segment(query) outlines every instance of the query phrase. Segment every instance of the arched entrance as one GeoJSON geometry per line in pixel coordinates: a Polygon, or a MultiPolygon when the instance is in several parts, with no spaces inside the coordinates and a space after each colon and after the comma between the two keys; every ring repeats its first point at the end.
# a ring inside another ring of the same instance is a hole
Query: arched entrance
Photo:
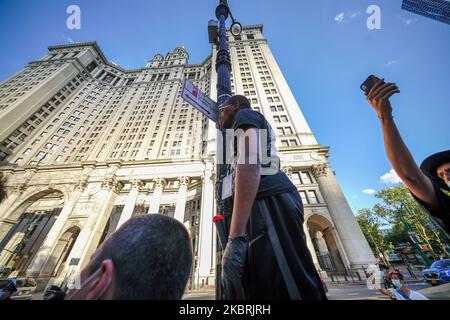
{"type": "Polygon", "coordinates": [[[47,271],[51,272],[51,277],[61,278],[65,276],[64,272],[68,257],[79,234],[81,230],[78,226],[73,226],[64,232],[56,244],[49,261],[44,270],[45,274],[47,271]]]}
{"type": "Polygon", "coordinates": [[[0,242],[0,266],[4,266],[12,269],[15,275],[20,276],[25,276],[27,268],[29,267],[35,256],[61,211],[64,204],[64,196],[62,192],[54,189],[49,189],[35,194],[19,205],[17,209],[12,213],[10,218],[17,221],[0,242]]]}
{"type": "Polygon", "coordinates": [[[319,215],[312,215],[307,221],[308,230],[321,268],[326,271],[343,271],[346,269],[338,246],[338,242],[335,235],[335,232],[331,223],[327,218],[319,215]]]}

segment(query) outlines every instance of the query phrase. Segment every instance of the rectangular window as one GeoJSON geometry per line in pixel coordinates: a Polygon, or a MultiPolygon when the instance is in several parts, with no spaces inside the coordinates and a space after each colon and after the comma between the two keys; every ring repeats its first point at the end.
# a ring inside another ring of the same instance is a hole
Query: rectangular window
{"type": "Polygon", "coordinates": [[[301,183],[301,181],[298,173],[293,173],[292,176],[292,182],[297,185],[300,185],[301,183]]]}
{"type": "Polygon", "coordinates": [[[319,203],[318,200],[317,196],[315,191],[310,191],[308,192],[309,198],[312,204],[317,204],[319,203]]]}
{"type": "Polygon", "coordinates": [[[301,197],[303,204],[308,204],[308,202],[309,204],[308,199],[306,195],[306,192],[304,191],[300,191],[299,193],[301,197]]]}
{"type": "Polygon", "coordinates": [[[312,183],[311,178],[309,172],[304,171],[300,173],[302,182],[304,184],[310,184],[312,183]]]}
{"type": "Polygon", "coordinates": [[[35,157],[42,159],[48,154],[42,151],[41,151],[35,155],[37,156],[35,157]]]}

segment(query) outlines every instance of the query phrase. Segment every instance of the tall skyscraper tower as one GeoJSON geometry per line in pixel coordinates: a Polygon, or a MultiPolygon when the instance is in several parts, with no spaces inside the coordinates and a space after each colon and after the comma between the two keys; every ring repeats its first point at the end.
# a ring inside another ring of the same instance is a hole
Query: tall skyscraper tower
{"type": "Polygon", "coordinates": [[[403,0],[402,9],[424,16],[435,20],[450,24],[450,0],[403,0]]]}
{"type": "MultiPolygon", "coordinates": [[[[190,232],[195,256],[190,286],[214,285],[216,240],[212,219],[215,208],[214,194],[216,129],[214,124],[179,98],[183,80],[187,78],[212,97],[216,97],[215,48],[201,64],[188,64],[188,52],[181,46],[165,56],[158,54],[139,70],[126,70],[108,61],[95,42],[48,47],[50,52],[0,85],[0,171],[6,176],[8,197],[0,206],[0,264],[14,267],[19,274],[38,278],[42,284],[60,284],[87,263],[90,256],[107,237],[132,216],[144,214],[167,214],[184,223],[190,232]]],[[[343,270],[373,263],[373,255],[340,188],[327,160],[329,149],[318,144],[305,119],[262,33],[262,25],[246,26],[240,37],[229,36],[233,72],[232,79],[234,93],[247,96],[255,109],[267,118],[277,135],[277,146],[283,169],[297,186],[305,206],[305,226],[310,250],[319,270],[343,270]]]]}

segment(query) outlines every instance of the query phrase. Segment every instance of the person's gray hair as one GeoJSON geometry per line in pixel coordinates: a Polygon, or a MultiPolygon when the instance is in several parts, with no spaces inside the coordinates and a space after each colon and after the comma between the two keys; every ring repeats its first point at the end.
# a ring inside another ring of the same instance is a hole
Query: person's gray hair
{"type": "Polygon", "coordinates": [[[88,266],[88,270],[91,274],[96,271],[104,260],[112,259],[114,267],[114,278],[117,283],[114,294],[114,299],[121,300],[180,300],[183,294],[189,277],[192,261],[192,248],[189,235],[183,224],[176,220],[167,216],[155,214],[134,217],[123,225],[108,239],[102,245],[98,252],[88,266]]]}

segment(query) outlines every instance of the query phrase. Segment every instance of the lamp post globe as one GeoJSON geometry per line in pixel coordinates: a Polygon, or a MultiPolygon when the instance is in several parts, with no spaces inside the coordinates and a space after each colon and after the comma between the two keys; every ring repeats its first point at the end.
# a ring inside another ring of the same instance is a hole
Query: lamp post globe
{"type": "Polygon", "coordinates": [[[239,36],[241,34],[242,30],[243,29],[241,24],[240,23],[236,21],[235,23],[234,21],[230,29],[230,30],[234,37],[235,36],[239,36]]]}

